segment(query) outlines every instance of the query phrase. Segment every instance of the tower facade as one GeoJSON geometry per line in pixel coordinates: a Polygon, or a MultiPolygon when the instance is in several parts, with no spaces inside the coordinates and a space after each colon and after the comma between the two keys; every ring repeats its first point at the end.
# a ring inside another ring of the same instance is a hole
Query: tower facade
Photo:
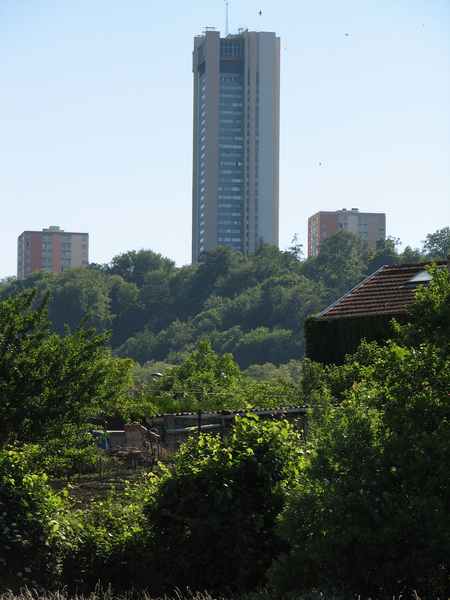
{"type": "Polygon", "coordinates": [[[279,181],[280,42],[275,33],[242,31],[238,34],[221,38],[219,32],[207,29],[203,35],[195,37],[193,54],[194,100],[192,261],[197,262],[203,254],[220,245],[227,246],[246,254],[254,252],[263,243],[278,245],[279,181]]]}
{"type": "Polygon", "coordinates": [[[349,210],[345,209],[334,211],[321,211],[308,218],[308,257],[317,257],[320,251],[320,246],[323,241],[332,235],[340,231],[348,231],[359,237],[369,250],[375,250],[378,242],[386,240],[386,217],[385,213],[376,213],[360,212],[356,207],[349,210]]]}
{"type": "Polygon", "coordinates": [[[17,269],[17,279],[23,279],[35,272],[41,271],[59,273],[68,269],[89,266],[89,233],[81,233],[65,232],[57,226],[52,226],[41,231],[24,231],[18,238],[17,269]]]}

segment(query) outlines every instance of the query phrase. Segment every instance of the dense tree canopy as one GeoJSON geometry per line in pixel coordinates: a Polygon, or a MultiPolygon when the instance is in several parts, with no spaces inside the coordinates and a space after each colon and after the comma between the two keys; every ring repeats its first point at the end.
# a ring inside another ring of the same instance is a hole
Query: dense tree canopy
{"type": "Polygon", "coordinates": [[[137,418],[148,415],[169,412],[179,412],[231,410],[242,410],[256,408],[271,408],[304,404],[304,400],[298,384],[300,380],[300,366],[292,361],[288,366],[279,369],[270,363],[259,367],[259,373],[266,371],[268,376],[252,377],[252,370],[247,374],[241,370],[231,354],[217,354],[207,340],[201,340],[194,351],[187,355],[180,365],[169,365],[162,363],[148,363],[143,367],[138,367],[135,376],[135,382],[131,391],[130,414],[137,418]]]}
{"type": "MultiPolygon", "coordinates": [[[[408,325],[394,324],[392,339],[382,344],[365,342],[340,366],[293,360],[281,366],[268,363],[251,366],[243,373],[231,354],[217,354],[207,339],[198,340],[193,351],[184,353],[177,365],[156,362],[134,367],[136,404],[165,402],[169,410],[227,408],[251,406],[262,399],[270,407],[278,397],[306,399],[311,409],[305,433],[283,421],[237,418],[228,436],[195,432],[170,461],[105,498],[103,485],[98,500],[81,507],[67,499],[71,491],[55,492],[49,484],[42,455],[54,459],[52,443],[59,441],[74,450],[70,430],[80,431],[88,419],[114,411],[117,402],[122,413],[130,408],[121,392],[129,387],[130,361],[112,357],[105,334],[82,328],[60,334],[52,332],[47,317],[47,299],[34,284],[47,278],[35,278],[29,289],[0,301],[0,502],[0,589],[43,586],[65,588],[74,593],[104,589],[164,594],[178,588],[251,591],[269,582],[266,598],[322,597],[320,590],[333,597],[370,597],[385,600],[396,597],[448,598],[450,591],[450,481],[447,474],[450,457],[450,274],[445,267],[433,265],[431,281],[418,289],[408,325]]],[[[266,282],[273,277],[294,283],[310,281],[292,256],[267,249],[250,264],[262,270],[269,255],[282,271],[286,264],[293,273],[276,273],[247,289],[241,279],[237,298],[256,287],[261,297],[274,291],[266,282]]],[[[244,335],[283,333],[282,329],[259,324],[247,332],[243,323],[224,331],[230,344],[244,335]]],[[[104,280],[124,289],[128,303],[140,298],[140,287],[115,273],[104,280]]],[[[209,310],[231,304],[236,297],[211,293],[202,304],[209,310]]],[[[248,261],[222,250],[216,262],[232,271],[248,261]]],[[[196,327],[197,314],[190,319],[171,322],[168,327],[196,327]]],[[[227,288],[226,277],[219,282],[216,273],[208,283],[214,291],[227,288]]],[[[211,332],[221,315],[202,315],[211,332]]],[[[188,289],[187,269],[173,270],[188,289]]]]}
{"type": "Polygon", "coordinates": [[[149,250],[131,251],[114,257],[109,265],[91,265],[88,269],[67,271],[58,275],[37,273],[23,281],[9,280],[0,285],[0,299],[35,287],[40,297],[48,291],[50,319],[54,330],[62,334],[67,326],[74,331],[81,323],[94,326],[98,332],[111,329],[111,346],[118,355],[132,358],[143,364],[148,361],[165,361],[178,363],[203,339],[208,339],[216,352],[231,352],[241,367],[270,362],[278,365],[294,359],[302,359],[304,352],[303,324],[306,317],[322,309],[383,264],[395,264],[426,259],[445,258],[448,252],[449,228],[445,228],[427,236],[423,249],[406,248],[401,254],[398,249],[398,240],[390,237],[373,251],[368,251],[358,238],[347,232],[340,232],[324,241],[319,256],[302,260],[302,246],[295,238],[287,252],[268,246],[261,247],[255,255],[246,257],[228,248],[221,247],[207,254],[202,264],[176,268],[171,260],[149,250]]]}
{"type": "Polygon", "coordinates": [[[67,428],[82,426],[91,417],[100,415],[118,399],[128,384],[128,375],[130,368],[128,361],[114,359],[105,345],[105,335],[95,333],[95,329],[81,329],[69,335],[61,336],[50,331],[47,315],[47,299],[37,301],[35,290],[30,290],[0,302],[0,444],[16,440],[21,442],[40,441],[63,436],[67,428]]]}
{"type": "Polygon", "coordinates": [[[424,251],[428,257],[435,259],[446,258],[450,253],[450,227],[447,226],[431,234],[428,234],[424,243],[424,251]]]}

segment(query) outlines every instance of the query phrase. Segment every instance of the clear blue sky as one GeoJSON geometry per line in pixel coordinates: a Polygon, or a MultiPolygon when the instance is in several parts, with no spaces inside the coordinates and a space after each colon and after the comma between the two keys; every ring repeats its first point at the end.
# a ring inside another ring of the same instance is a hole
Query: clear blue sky
{"type": "MultiPolygon", "coordinates": [[[[16,274],[16,238],[24,230],[59,225],[68,230],[91,233],[91,261],[108,262],[114,255],[130,249],[151,248],[184,264],[190,261],[191,217],[192,98],[191,53],[193,36],[205,26],[224,27],[224,0],[155,1],[147,0],[0,0],[0,277],[16,274]]],[[[405,244],[419,245],[427,233],[450,224],[450,0],[232,0],[230,27],[275,31],[282,37],[280,243],[286,248],[295,232],[306,245],[307,217],[317,211],[353,207],[387,213],[388,234],[400,237],[405,244]]]]}

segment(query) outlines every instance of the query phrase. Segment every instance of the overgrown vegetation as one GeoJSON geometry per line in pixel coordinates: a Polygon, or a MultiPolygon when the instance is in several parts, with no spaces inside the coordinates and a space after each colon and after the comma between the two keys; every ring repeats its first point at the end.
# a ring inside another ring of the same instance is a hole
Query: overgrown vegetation
{"type": "MultiPolygon", "coordinates": [[[[132,398],[128,404],[127,412],[135,418],[151,414],[193,411],[242,410],[254,408],[272,408],[304,404],[304,398],[297,380],[290,376],[289,370],[299,366],[299,361],[292,361],[286,369],[270,369],[271,365],[263,365],[261,371],[268,374],[267,379],[242,372],[231,354],[220,355],[215,352],[207,340],[202,340],[192,352],[184,359],[180,365],[167,367],[161,376],[150,378],[134,385],[131,390],[132,398]]],[[[153,372],[155,367],[151,364],[140,369],[142,377],[142,371],[153,372]]]]}
{"type": "Polygon", "coordinates": [[[180,588],[244,591],[255,589],[264,579],[271,562],[283,546],[275,531],[276,520],[284,504],[287,491],[297,479],[303,453],[300,437],[286,422],[258,422],[257,417],[238,419],[229,439],[223,440],[216,436],[203,435],[190,439],[180,450],[171,469],[163,479],[153,499],[143,509],[152,537],[153,576],[148,582],[159,578],[161,590],[180,588]]]}
{"type": "Polygon", "coordinates": [[[450,276],[447,269],[433,269],[430,285],[419,287],[408,325],[395,325],[390,342],[361,344],[343,365],[323,365],[309,361],[251,367],[252,381],[228,355],[217,355],[206,339],[178,365],[156,376],[140,371],[139,387],[129,385],[132,362],[112,356],[104,335],[84,329],[59,335],[52,332],[46,318],[46,307],[32,290],[0,302],[0,535],[0,591],[19,590],[25,585],[48,590],[66,587],[70,593],[91,593],[99,582],[113,593],[130,592],[160,595],[190,586],[194,593],[207,589],[218,597],[255,599],[316,598],[318,588],[333,597],[406,597],[416,590],[423,598],[446,597],[450,594],[450,485],[447,471],[450,457],[450,276]],[[98,451],[89,439],[89,429],[106,418],[151,409],[151,403],[174,410],[187,406],[194,410],[238,403],[252,406],[255,398],[273,402],[278,388],[281,396],[308,401],[310,409],[307,439],[285,422],[265,422],[248,416],[237,420],[230,437],[194,434],[169,464],[157,468],[122,489],[82,505],[71,495],[70,474],[90,462],[98,451]],[[52,476],[65,473],[69,480],[68,489],[53,486],[52,476]]]}
{"type": "Polygon", "coordinates": [[[70,544],[71,530],[70,521],[64,507],[64,498],[50,490],[46,474],[35,470],[31,465],[31,458],[27,449],[20,451],[12,449],[0,450],[0,530],[1,534],[0,555],[0,590],[18,589],[24,586],[34,587],[41,586],[51,590],[59,579],[61,564],[61,556],[64,548],[70,544]]]}
{"type": "Polygon", "coordinates": [[[129,383],[128,376],[131,366],[130,361],[114,359],[105,346],[106,336],[97,334],[93,329],[80,329],[63,337],[51,332],[47,314],[46,299],[37,301],[35,289],[2,301],[0,307],[0,442],[26,442],[50,440],[76,435],[91,417],[101,415],[106,406],[113,407],[115,402],[120,402],[120,398],[129,383]]]}

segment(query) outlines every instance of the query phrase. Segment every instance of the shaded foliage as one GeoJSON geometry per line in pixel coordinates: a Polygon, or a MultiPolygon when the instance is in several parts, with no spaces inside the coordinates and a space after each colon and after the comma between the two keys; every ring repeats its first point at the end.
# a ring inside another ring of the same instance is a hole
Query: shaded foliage
{"type": "MultiPolygon", "coordinates": [[[[136,369],[141,392],[153,400],[166,393],[168,403],[179,397],[194,409],[211,408],[217,391],[252,406],[252,398],[265,398],[268,404],[279,394],[307,398],[311,408],[307,442],[284,421],[262,422],[250,416],[239,420],[227,439],[204,434],[192,436],[176,455],[170,468],[164,467],[122,490],[78,510],[62,496],[51,491],[41,466],[56,470],[58,436],[71,445],[74,440],[64,432],[77,429],[88,414],[103,415],[105,404],[96,400],[55,419],[63,429],[62,436],[55,433],[52,408],[57,393],[66,394],[65,379],[43,371],[48,339],[70,374],[75,363],[81,383],[88,372],[97,386],[103,359],[110,369],[115,362],[102,346],[92,345],[100,354],[90,354],[76,332],[63,337],[50,333],[44,306],[33,289],[0,303],[0,337],[2,376],[13,370],[2,392],[7,399],[24,370],[30,378],[29,398],[22,397],[23,413],[29,404],[38,417],[47,444],[0,448],[0,567],[0,586],[18,588],[22,585],[66,586],[71,591],[92,591],[98,583],[118,591],[134,589],[156,594],[192,587],[229,595],[254,590],[265,583],[271,563],[270,580],[274,588],[261,597],[276,598],[286,592],[314,599],[316,589],[338,589],[344,598],[357,594],[383,599],[408,595],[415,588],[426,597],[446,597],[450,591],[450,486],[447,472],[450,455],[450,312],[450,277],[446,269],[434,268],[432,282],[418,290],[409,325],[394,325],[393,339],[383,345],[365,342],[341,365],[326,366],[309,361],[252,366],[243,374],[231,355],[218,355],[207,340],[203,340],[177,366],[153,363],[136,369]],[[58,344],[66,340],[79,362],[71,362],[58,344]],[[45,464],[45,450],[53,454],[45,464]]],[[[38,434],[18,420],[23,441],[38,434]]],[[[124,399],[116,396],[122,411],[124,399]]]]}
{"type": "MultiPolygon", "coordinates": [[[[345,356],[356,351],[362,339],[369,341],[383,341],[393,336],[392,315],[370,315],[358,317],[348,317],[344,319],[326,319],[318,320],[311,318],[305,322],[305,330],[307,338],[307,357],[315,361],[330,364],[340,364],[345,361],[345,356]],[[330,345],[330,340],[334,341],[330,345]]],[[[403,315],[397,315],[398,320],[404,320],[403,315]]]]}
{"type": "Polygon", "coordinates": [[[302,475],[300,484],[283,518],[281,532],[291,549],[275,570],[275,580],[281,589],[307,590],[319,585],[345,588],[348,592],[357,589],[363,594],[390,597],[419,589],[431,596],[448,594],[450,581],[450,523],[448,511],[450,488],[446,471],[450,455],[449,390],[450,382],[450,362],[431,347],[408,349],[392,343],[375,351],[375,361],[368,368],[360,370],[358,383],[353,382],[339,405],[326,403],[311,438],[311,456],[302,475]]]}
{"type": "Polygon", "coordinates": [[[383,345],[365,343],[340,367],[316,366],[311,388],[321,395],[310,432],[310,451],[296,489],[283,516],[280,531],[290,548],[289,552],[279,559],[273,571],[273,580],[280,590],[307,590],[319,586],[344,589],[348,593],[356,589],[362,594],[384,598],[409,594],[416,588],[429,597],[446,597],[450,591],[450,520],[449,516],[450,488],[447,467],[450,456],[450,351],[450,315],[449,311],[450,277],[447,270],[434,268],[432,282],[418,290],[408,325],[396,325],[392,340],[383,345]]]}
{"type": "Polygon", "coordinates": [[[113,491],[104,499],[93,501],[89,507],[75,511],[74,517],[77,525],[71,545],[67,548],[63,558],[60,581],[70,592],[91,592],[100,588],[112,589],[116,592],[144,588],[152,589],[151,575],[153,571],[148,531],[143,512],[144,505],[153,497],[159,484],[156,476],[149,472],[136,483],[132,484],[125,482],[125,490],[120,494],[113,491]]]}
{"type": "Polygon", "coordinates": [[[129,384],[128,374],[130,367],[129,361],[114,359],[105,345],[106,337],[92,329],[81,329],[64,337],[50,332],[47,314],[47,300],[38,301],[35,289],[0,302],[0,444],[13,441],[28,442],[57,438],[85,425],[88,419],[112,411],[129,384]]]}
{"type": "Polygon", "coordinates": [[[263,580],[268,567],[281,548],[279,539],[275,536],[275,522],[283,506],[286,492],[296,479],[302,452],[299,437],[286,422],[260,422],[255,418],[238,419],[229,440],[222,440],[218,437],[206,435],[191,438],[180,450],[175,459],[174,466],[163,481],[155,496],[146,506],[145,513],[152,536],[154,569],[160,579],[160,589],[169,591],[177,587],[189,587],[194,590],[242,590],[253,589],[263,580]]]}
{"type": "Polygon", "coordinates": [[[33,461],[32,451],[12,449],[0,449],[0,529],[1,533],[0,556],[0,591],[18,590],[26,586],[35,588],[41,586],[47,589],[54,589],[60,580],[61,560],[63,549],[71,537],[73,532],[66,514],[62,498],[52,491],[48,483],[47,476],[41,472],[34,472],[30,465],[33,461]]]}
{"type": "Polygon", "coordinates": [[[33,288],[37,289],[39,297],[49,291],[49,309],[52,328],[59,333],[64,333],[66,326],[75,331],[81,324],[94,326],[99,333],[111,328],[111,344],[116,354],[132,358],[142,364],[148,361],[181,362],[202,338],[207,338],[218,353],[232,352],[241,367],[269,362],[279,365],[291,359],[300,359],[304,354],[304,320],[332,302],[381,265],[417,261],[427,258],[445,258],[448,251],[448,228],[444,228],[427,236],[423,249],[405,248],[402,254],[398,249],[398,240],[390,237],[371,252],[351,233],[341,231],[322,242],[320,256],[303,260],[301,244],[295,236],[289,249],[283,252],[272,246],[262,246],[253,256],[245,256],[228,248],[220,247],[208,253],[201,264],[176,268],[173,261],[149,250],[131,251],[114,257],[109,265],[96,265],[59,274],[35,274],[23,281],[8,280],[0,284],[0,299],[33,288]]]}

